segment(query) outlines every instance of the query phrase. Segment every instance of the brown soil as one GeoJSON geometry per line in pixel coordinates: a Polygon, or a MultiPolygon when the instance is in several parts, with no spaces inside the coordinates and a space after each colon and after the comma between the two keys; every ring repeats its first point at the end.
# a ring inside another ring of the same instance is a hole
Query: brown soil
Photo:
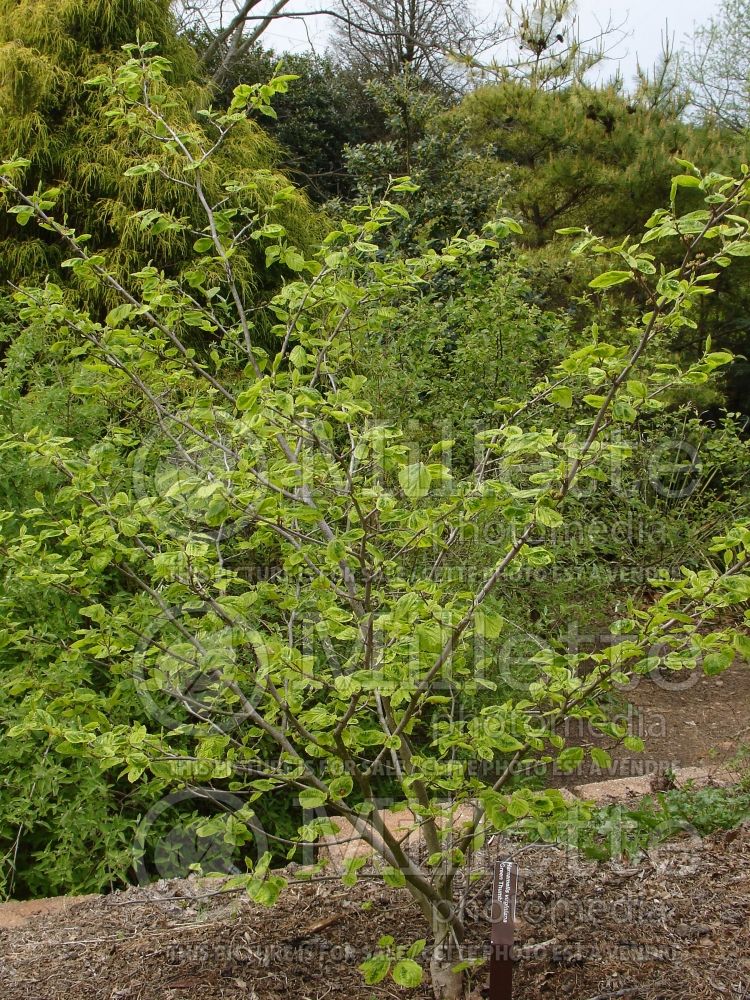
{"type": "Polygon", "coordinates": [[[645,749],[642,753],[634,753],[594,732],[588,726],[572,721],[567,732],[570,743],[599,746],[608,749],[612,757],[612,768],[600,769],[588,760],[572,774],[553,774],[551,784],[569,787],[585,782],[640,776],[662,776],[678,767],[719,767],[732,762],[743,745],[750,746],[750,664],[737,663],[718,677],[707,677],[698,671],[691,674],[669,674],[652,679],[647,677],[637,678],[633,685],[618,694],[624,704],[618,720],[626,723],[631,734],[644,739],[645,749]]]}
{"type": "MultiPolygon", "coordinates": [[[[361,1000],[368,998],[430,997],[429,984],[407,994],[391,982],[365,987],[357,968],[379,936],[388,933],[405,944],[427,934],[420,917],[404,892],[389,892],[367,879],[350,889],[337,882],[292,884],[275,909],[262,909],[241,895],[218,894],[203,881],[183,879],[78,902],[67,911],[35,917],[24,927],[0,930],[0,995],[5,1000],[213,1000],[224,997],[263,1000],[361,1000]]],[[[701,841],[686,839],[662,846],[638,866],[588,862],[551,847],[520,849],[516,855],[521,868],[515,1000],[610,1000],[678,1000],[702,998],[750,999],[750,824],[742,828],[701,841]]],[[[472,956],[486,956],[490,887],[488,875],[474,885],[471,896],[468,951],[472,956]]],[[[482,997],[487,967],[476,973],[474,997],[482,997]]]]}
{"type": "Polygon", "coordinates": [[[80,900],[100,898],[96,896],[70,896],[42,899],[18,901],[13,900],[0,904],[0,930],[19,927],[23,926],[36,917],[52,913],[58,913],[67,914],[80,900]]]}

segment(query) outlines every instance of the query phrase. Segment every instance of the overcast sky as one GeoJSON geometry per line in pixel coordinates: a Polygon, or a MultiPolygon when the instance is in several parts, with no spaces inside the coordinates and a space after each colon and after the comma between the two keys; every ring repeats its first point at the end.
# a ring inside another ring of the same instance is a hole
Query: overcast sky
{"type": "Polygon", "coordinates": [[[670,36],[674,36],[678,48],[683,47],[686,36],[691,34],[696,25],[706,23],[719,8],[719,0],[630,0],[625,4],[604,3],[599,0],[579,0],[578,6],[582,29],[589,25],[596,26],[597,20],[605,25],[610,15],[615,24],[626,20],[625,29],[627,36],[612,55],[619,57],[619,64],[627,82],[634,76],[638,58],[644,67],[651,67],[661,51],[661,38],[668,22],[670,36]]]}
{"type": "MultiPolygon", "coordinates": [[[[611,59],[603,73],[608,77],[619,65],[628,84],[634,75],[638,57],[644,67],[650,67],[661,51],[661,37],[668,22],[670,36],[674,35],[679,48],[697,24],[705,23],[718,8],[720,0],[631,0],[619,4],[602,0],[579,0],[578,6],[581,31],[585,34],[596,29],[597,22],[604,25],[611,19],[614,24],[624,23],[625,37],[611,54],[611,59]]],[[[309,18],[304,22],[300,20],[278,20],[264,36],[266,43],[278,51],[307,49],[312,44],[316,51],[323,52],[327,47],[331,21],[326,18],[309,18]]],[[[503,8],[498,0],[477,0],[477,9],[484,13],[503,8]]],[[[289,9],[303,11],[319,5],[312,0],[292,0],[289,9]]]]}

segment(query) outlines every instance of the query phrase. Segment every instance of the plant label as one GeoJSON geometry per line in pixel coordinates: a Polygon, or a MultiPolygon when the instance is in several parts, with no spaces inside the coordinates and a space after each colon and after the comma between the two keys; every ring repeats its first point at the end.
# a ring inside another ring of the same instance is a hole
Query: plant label
{"type": "Polygon", "coordinates": [[[514,928],[518,875],[518,865],[511,861],[497,862],[494,871],[491,917],[490,985],[489,994],[490,1000],[512,1000],[512,989],[514,928]]]}

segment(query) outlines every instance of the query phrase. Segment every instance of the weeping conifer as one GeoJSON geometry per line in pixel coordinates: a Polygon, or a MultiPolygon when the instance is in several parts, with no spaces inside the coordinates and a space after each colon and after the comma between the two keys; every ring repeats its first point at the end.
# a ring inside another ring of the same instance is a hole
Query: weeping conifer
{"type": "MultiPolygon", "coordinates": [[[[202,128],[195,111],[210,104],[210,90],[200,79],[196,57],[188,42],[177,35],[168,0],[0,0],[0,160],[20,154],[31,161],[24,184],[28,191],[40,185],[62,190],[55,212],[78,231],[91,234],[93,244],[107,252],[109,263],[124,275],[150,262],[172,273],[179,271],[190,236],[168,232],[155,236],[140,226],[134,212],[155,207],[202,223],[189,191],[155,173],[146,178],[126,178],[125,170],[143,159],[143,149],[135,146],[132,134],[106,117],[106,96],[86,82],[125,60],[122,46],[137,40],[158,42],[158,52],[171,60],[175,119],[202,128]]],[[[252,196],[259,208],[289,182],[276,168],[278,148],[260,127],[249,121],[236,131],[214,173],[204,178],[208,194],[219,198],[218,178],[228,167],[238,179],[252,181],[252,196]]],[[[65,254],[37,228],[20,229],[13,215],[0,215],[0,283],[36,280],[55,272],[65,254]]],[[[302,194],[287,199],[277,220],[286,226],[292,240],[304,246],[319,235],[320,221],[302,194]]],[[[261,257],[244,260],[244,278],[250,288],[270,282],[261,257]]]]}

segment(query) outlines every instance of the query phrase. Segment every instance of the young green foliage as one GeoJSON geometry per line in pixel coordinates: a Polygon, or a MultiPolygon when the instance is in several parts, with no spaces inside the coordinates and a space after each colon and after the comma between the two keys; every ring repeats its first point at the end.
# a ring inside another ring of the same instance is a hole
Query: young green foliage
{"type": "MultiPolygon", "coordinates": [[[[714,541],[718,563],[661,583],[663,593],[651,608],[633,607],[617,625],[618,641],[592,657],[544,647],[534,659],[532,681],[469,714],[464,710],[478,691],[496,688],[492,645],[507,625],[494,602],[498,590],[522,570],[555,562],[555,534],[579,485],[628,455],[615,431],[660,408],[674,388],[708,380],[731,356],[709,350],[687,369],[650,362],[657,344],[694,324],[694,313],[716,274],[747,249],[747,180],[696,174],[706,207],[681,217],[675,203],[652,218],[643,239],[608,247],[586,232],[579,246],[611,267],[594,285],[603,289],[624,274],[642,288],[648,308],[615,344],[597,338],[571,353],[522,400],[499,402],[497,426],[483,430],[476,468],[460,477],[434,455],[414,458],[400,430],[375,421],[353,361],[353,346],[392,323],[402,305],[446,271],[497,246],[488,238],[456,237],[438,251],[407,259],[382,253],[378,236],[405,212],[395,198],[409,183],[393,183],[386,199],[328,234],[319,252],[308,256],[290,242],[283,226],[243,210],[241,181],[227,175],[221,197],[208,195],[203,176],[250,111],[266,112],[270,96],[284,83],[238,88],[228,113],[208,115],[218,140],[207,149],[192,129],[175,126],[160,95],[164,60],[140,51],[113,77],[115,113],[136,135],[160,134],[178,183],[189,188],[204,217],[192,231],[194,262],[181,279],[145,264],[123,281],[110,261],[55,215],[54,198],[22,193],[22,161],[1,166],[0,181],[9,205],[58,238],[69,254],[65,267],[118,296],[120,303],[103,319],[72,305],[55,283],[17,293],[23,321],[55,334],[60,352],[81,364],[78,392],[103,402],[119,417],[89,449],[37,429],[6,436],[1,445],[57,477],[59,489],[19,515],[4,514],[2,564],[44,592],[65,591],[79,601],[75,639],[56,653],[61,669],[72,655],[134,678],[155,724],[113,725],[36,707],[9,734],[46,733],[52,745],[76,747],[135,782],[141,775],[245,795],[244,825],[257,802],[294,795],[306,816],[297,841],[311,844],[346,820],[379,857],[385,884],[406,887],[429,924],[431,977],[438,998],[460,996],[464,911],[456,897],[456,880],[488,833],[532,820],[541,827],[566,810],[560,793],[512,789],[514,769],[557,761],[564,770],[576,766],[584,751],[566,745],[562,726],[573,716],[616,738],[626,737],[602,708],[603,695],[634,673],[699,665],[710,673],[728,666],[743,642],[725,622],[750,599],[750,527],[739,524],[714,541]],[[269,268],[282,262],[289,276],[271,302],[273,348],[263,347],[234,262],[248,241],[262,248],[269,268]],[[492,522],[505,526],[492,562],[478,567],[480,582],[458,586],[440,570],[476,526],[492,522]],[[421,862],[387,826],[379,807],[385,795],[421,830],[429,857],[421,862]],[[666,239],[684,246],[683,262],[671,272],[654,264],[651,244],[666,239]],[[198,356],[184,336],[185,327],[203,330],[216,344],[209,356],[198,356]]],[[[388,941],[364,969],[373,982],[390,972],[400,986],[417,984],[419,951],[404,955],[388,941]]],[[[273,903],[286,884],[267,851],[235,879],[259,902],[273,903]]],[[[20,648],[35,640],[33,621],[16,626],[9,608],[7,642],[20,648]]],[[[143,159],[134,179],[148,184],[151,160],[143,159]]]]}

